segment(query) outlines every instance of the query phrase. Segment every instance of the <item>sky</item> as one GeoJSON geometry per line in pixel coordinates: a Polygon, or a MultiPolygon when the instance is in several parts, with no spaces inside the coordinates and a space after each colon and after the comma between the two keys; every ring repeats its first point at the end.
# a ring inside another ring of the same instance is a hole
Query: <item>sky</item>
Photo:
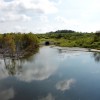
{"type": "Polygon", "coordinates": [[[72,30],[80,32],[94,32],[100,30],[100,0],[0,0],[0,33],[11,32],[25,32],[42,33],[52,31],[61,30],[65,29],[68,30],[72,30]]]}

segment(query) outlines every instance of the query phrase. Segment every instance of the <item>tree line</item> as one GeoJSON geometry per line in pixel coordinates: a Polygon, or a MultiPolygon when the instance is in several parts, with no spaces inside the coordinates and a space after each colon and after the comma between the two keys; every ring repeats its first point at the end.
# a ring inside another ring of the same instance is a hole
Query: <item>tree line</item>
{"type": "Polygon", "coordinates": [[[38,40],[37,36],[35,34],[31,33],[26,34],[16,33],[6,33],[4,34],[0,34],[0,53],[4,55],[3,56],[18,57],[24,56],[25,55],[29,53],[30,52],[31,53],[36,51],[36,47],[37,49],[39,47],[38,40]]]}

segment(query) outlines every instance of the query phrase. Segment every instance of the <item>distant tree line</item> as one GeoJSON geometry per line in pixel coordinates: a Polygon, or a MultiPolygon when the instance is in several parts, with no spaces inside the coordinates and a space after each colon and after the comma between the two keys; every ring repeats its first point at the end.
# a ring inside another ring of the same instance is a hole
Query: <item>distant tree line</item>
{"type": "Polygon", "coordinates": [[[59,30],[54,33],[74,33],[76,31],[70,30],[59,30]]]}
{"type": "Polygon", "coordinates": [[[51,33],[75,33],[75,31],[71,30],[58,30],[53,32],[48,32],[51,33]]]}

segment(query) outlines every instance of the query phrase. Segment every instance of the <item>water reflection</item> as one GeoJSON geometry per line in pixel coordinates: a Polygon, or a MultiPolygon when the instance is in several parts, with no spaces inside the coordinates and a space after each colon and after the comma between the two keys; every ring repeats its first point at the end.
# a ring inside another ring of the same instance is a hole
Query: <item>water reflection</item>
{"type": "Polygon", "coordinates": [[[10,59],[6,59],[5,57],[4,61],[5,67],[8,72],[9,75],[13,75],[17,74],[21,71],[22,67],[22,66],[19,60],[10,59]]]}
{"type": "Polygon", "coordinates": [[[70,80],[66,80],[58,82],[56,85],[57,90],[63,91],[68,90],[72,87],[73,83],[74,85],[76,81],[74,80],[76,79],[68,79],[70,80]]]}
{"type": "Polygon", "coordinates": [[[38,100],[55,100],[54,96],[53,96],[50,92],[47,96],[43,97],[40,99],[38,100]]]}
{"type": "Polygon", "coordinates": [[[52,49],[51,49],[47,47],[48,48],[41,48],[40,52],[36,55],[34,60],[31,62],[27,62],[24,64],[23,65],[22,71],[18,76],[17,74],[17,78],[18,78],[23,81],[30,82],[33,80],[44,80],[48,78],[55,73],[56,69],[57,71],[58,64],[57,51],[56,53],[54,49],[52,52],[52,49]]]}
{"type": "Polygon", "coordinates": [[[14,98],[14,92],[13,88],[11,88],[6,90],[0,91],[0,100],[9,100],[14,98]]]}
{"type": "MultiPolygon", "coordinates": [[[[7,59],[0,59],[0,100],[80,100],[98,100],[100,99],[100,95],[98,94],[100,91],[100,70],[99,63],[97,63],[92,59],[91,54],[93,55],[93,54],[92,52],[75,51],[65,50],[59,50],[54,48],[46,47],[42,47],[37,54],[26,59],[15,60],[6,58],[7,59]]],[[[98,59],[98,54],[94,54],[95,56],[94,58],[97,57],[98,59]]]]}
{"type": "Polygon", "coordinates": [[[31,82],[33,80],[44,80],[48,78],[55,73],[56,69],[57,71],[58,64],[57,51],[49,48],[48,47],[46,48],[42,47],[44,48],[41,48],[38,54],[34,56],[32,56],[26,59],[17,60],[6,58],[4,59],[4,63],[2,63],[2,65],[4,68],[3,68],[5,72],[5,68],[6,70],[7,73],[8,71],[8,75],[13,75],[15,76],[22,81],[31,82]]]}
{"type": "Polygon", "coordinates": [[[4,60],[2,60],[4,59],[0,60],[0,80],[7,78],[9,76],[8,73],[8,72],[5,68],[4,60]]]}
{"type": "Polygon", "coordinates": [[[93,56],[96,62],[100,62],[100,53],[99,52],[95,52],[94,51],[93,56]]]}

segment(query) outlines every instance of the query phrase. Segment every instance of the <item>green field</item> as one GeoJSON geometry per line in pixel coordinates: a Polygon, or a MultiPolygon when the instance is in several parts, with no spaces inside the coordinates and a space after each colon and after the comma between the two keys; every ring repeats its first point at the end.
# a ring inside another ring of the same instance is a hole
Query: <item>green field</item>
{"type": "Polygon", "coordinates": [[[51,42],[55,44],[53,45],[64,47],[78,47],[89,48],[100,49],[100,33],[81,33],[75,32],[67,33],[69,32],[64,33],[60,32],[62,33],[58,32],[60,33],[54,32],[50,33],[44,34],[37,34],[37,36],[39,39],[40,43],[42,43],[46,41],[50,41],[51,42]]]}

